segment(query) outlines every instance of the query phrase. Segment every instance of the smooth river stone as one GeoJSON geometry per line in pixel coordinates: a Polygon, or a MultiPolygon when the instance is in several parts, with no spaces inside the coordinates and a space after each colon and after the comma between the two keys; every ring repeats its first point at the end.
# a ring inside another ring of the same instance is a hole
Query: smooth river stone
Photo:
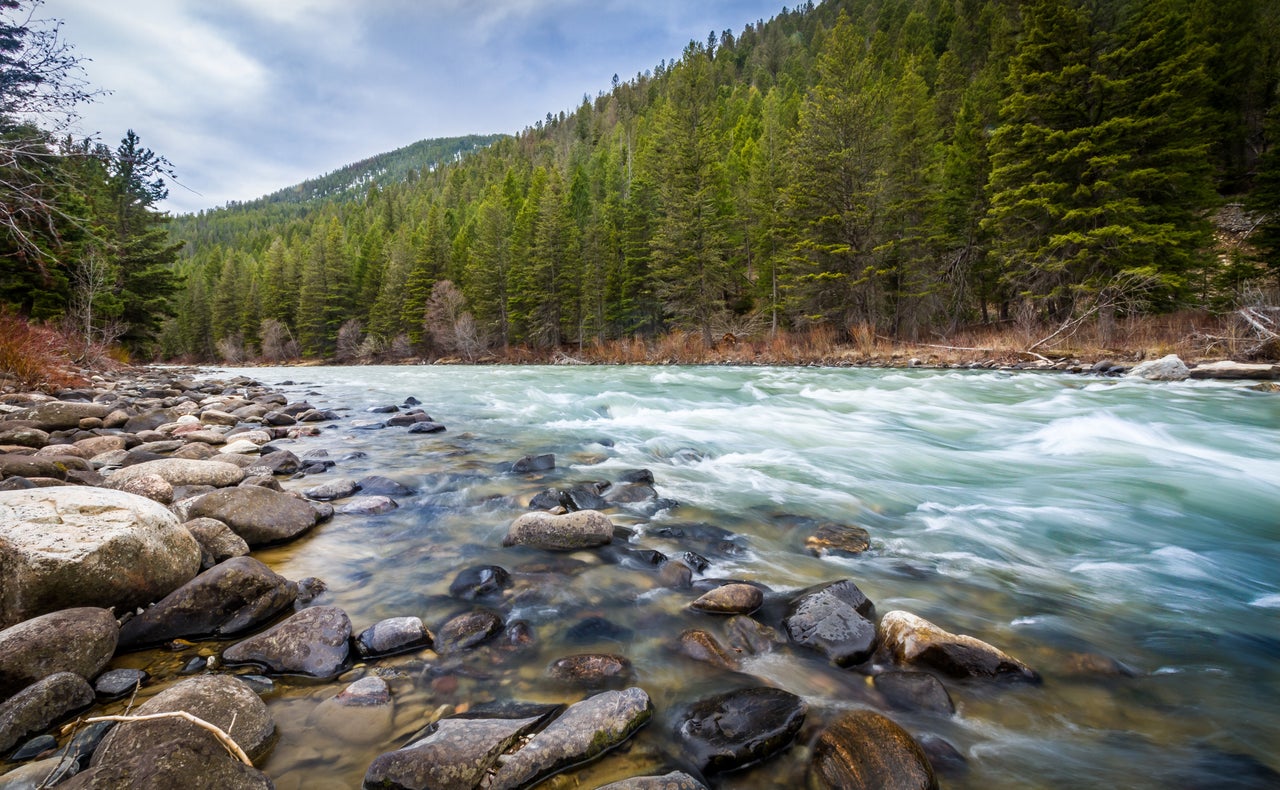
{"type": "Polygon", "coordinates": [[[867,530],[859,526],[830,523],[824,523],[818,527],[814,534],[808,537],[805,544],[810,553],[819,556],[824,553],[855,555],[865,552],[871,548],[870,535],[867,530]]]}
{"type": "Polygon", "coordinates": [[[223,652],[223,660],[233,664],[251,663],[262,666],[271,672],[283,674],[298,674],[321,678],[334,678],[345,669],[349,658],[352,630],[349,618],[341,608],[334,606],[321,606],[302,610],[283,622],[264,632],[229,647],[223,652]]]}
{"type": "Polygon", "coordinates": [[[780,689],[764,687],[753,687],[711,696],[695,702],[686,713],[676,732],[687,751],[702,771],[708,773],[728,771],[769,758],[788,747],[799,731],[805,719],[806,705],[800,697],[780,689]]]}
{"type": "Polygon", "coordinates": [[[377,658],[432,647],[435,639],[421,619],[415,616],[405,616],[385,619],[362,631],[356,639],[357,652],[364,658],[377,658]]]}
{"type": "Polygon", "coordinates": [[[373,761],[366,773],[363,786],[367,790],[468,790],[479,786],[486,773],[515,741],[542,721],[542,715],[517,719],[473,719],[449,718],[440,720],[421,738],[400,749],[382,754],[373,761]]]}
{"type": "Polygon", "coordinates": [[[692,609],[706,613],[717,614],[751,614],[763,604],[764,598],[762,591],[751,585],[739,583],[732,583],[721,586],[709,591],[689,605],[692,609]]]}
{"type": "Polygon", "coordinates": [[[822,790],[935,790],[938,784],[927,756],[922,748],[904,729],[888,718],[872,711],[856,710],[848,713],[824,730],[814,745],[809,770],[809,787],[822,790]]]}
{"type": "Polygon", "coordinates": [[[714,636],[705,630],[697,629],[688,629],[681,633],[679,640],[679,651],[689,657],[721,668],[733,670],[739,669],[737,659],[722,646],[714,636]]]}
{"type": "Polygon", "coordinates": [[[1038,673],[1017,659],[989,644],[971,636],[953,634],[922,618],[904,611],[891,611],[882,616],[881,627],[885,646],[899,664],[927,666],[956,678],[993,679],[1039,683],[1041,679],[1038,673]]]}
{"type": "Polygon", "coordinates": [[[307,502],[284,493],[257,486],[220,489],[201,496],[189,508],[190,518],[207,517],[222,521],[253,547],[291,540],[314,526],[320,518],[319,513],[307,502]]]}
{"type": "Polygon", "coordinates": [[[109,487],[118,488],[130,479],[151,474],[159,476],[173,486],[196,485],[208,485],[219,488],[237,485],[244,477],[243,470],[236,465],[219,461],[187,459],[183,458],[166,458],[123,467],[113,472],[107,479],[109,487]]]}
{"type": "Polygon", "coordinates": [[[548,674],[551,678],[564,682],[587,686],[598,686],[612,683],[620,685],[626,682],[632,675],[632,666],[629,660],[620,655],[591,653],[566,656],[556,660],[548,667],[548,674]]]}
{"type": "Polygon", "coordinates": [[[0,754],[5,754],[28,737],[39,733],[76,711],[86,708],[94,702],[94,691],[85,679],[72,672],[60,672],[48,676],[22,690],[0,704],[0,754]]]}
{"type": "Polygon", "coordinates": [[[919,711],[951,715],[955,712],[954,704],[947,690],[937,678],[925,672],[909,671],[891,671],[876,675],[873,679],[874,686],[894,709],[910,712],[919,711]]]}
{"type": "Polygon", "coordinates": [[[877,646],[876,625],[868,618],[874,616],[874,605],[850,580],[842,580],[807,589],[793,599],[783,625],[793,642],[821,653],[838,666],[845,667],[863,662],[870,658],[877,646]]]}
{"type": "Polygon", "coordinates": [[[502,544],[507,547],[521,545],[547,550],[560,551],[571,551],[609,544],[613,539],[614,527],[609,517],[595,510],[584,510],[560,515],[543,512],[530,512],[519,517],[512,523],[502,544]]]}
{"type": "Polygon", "coordinates": [[[682,771],[674,771],[660,776],[648,776],[634,777],[610,783],[600,787],[596,790],[706,790],[706,786],[695,778],[682,771]]]}
{"type": "Polygon", "coordinates": [[[15,625],[0,632],[0,701],[50,675],[60,672],[72,672],[87,680],[92,679],[111,660],[117,645],[119,628],[110,610],[93,607],[81,607],[49,613],[15,625]]]}

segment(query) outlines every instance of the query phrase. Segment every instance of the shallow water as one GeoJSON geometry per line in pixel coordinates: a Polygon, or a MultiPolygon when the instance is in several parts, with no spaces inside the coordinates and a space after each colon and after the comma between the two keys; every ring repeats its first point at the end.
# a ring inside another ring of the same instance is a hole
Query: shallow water
{"type": "MultiPolygon", "coordinates": [[[[680,504],[650,518],[617,510],[614,521],[637,529],[632,548],[698,552],[713,561],[703,576],[755,580],[780,593],[839,578],[852,578],[883,612],[902,608],[996,645],[1043,672],[1042,687],[1011,687],[947,682],[958,715],[888,714],[914,733],[937,733],[965,755],[968,770],[942,776],[944,787],[1167,787],[1242,776],[1241,754],[1280,769],[1280,506],[1280,397],[1225,383],[1156,384],[1040,374],[768,368],[367,367],[222,370],[256,379],[319,406],[350,409],[345,419],[291,448],[300,453],[324,447],[341,462],[330,472],[285,484],[300,489],[337,478],[384,474],[416,489],[392,514],[336,517],[293,544],[255,554],[288,578],[320,576],[330,588],[320,602],[344,607],[359,630],[386,616],[419,615],[433,630],[470,605],[448,598],[448,583],[465,566],[496,563],[513,572],[515,586],[494,609],[532,625],[538,643],[526,652],[482,651],[461,666],[419,653],[356,669],[386,675],[396,700],[395,721],[329,724],[318,704],[343,686],[283,680],[270,701],[282,738],[263,766],[280,787],[357,787],[369,762],[449,707],[503,699],[572,701],[584,695],[545,679],[545,666],[560,655],[598,649],[627,655],[658,716],[621,752],[550,786],[584,786],[682,765],[671,732],[682,705],[713,691],[765,682],[799,693],[810,705],[809,722],[795,747],[777,759],[713,780],[719,787],[761,787],[802,780],[808,740],[839,710],[877,704],[865,677],[789,647],[747,662],[742,675],[715,670],[672,651],[680,630],[720,624],[683,608],[697,593],[663,588],[652,569],[583,552],[567,556],[500,547],[507,525],[546,487],[617,478],[626,468],[652,469],[659,494],[680,504]],[[350,429],[367,407],[401,402],[413,395],[449,432],[432,435],[350,429]],[[819,520],[859,524],[871,532],[874,551],[858,558],[813,557],[803,543],[819,520]],[[1133,670],[1134,677],[1083,675],[1070,670],[1075,652],[1104,655],[1133,670]],[[628,630],[570,644],[570,626],[594,615],[628,630]],[[516,476],[509,464],[524,454],[554,452],[557,470],[516,476]],[[714,536],[663,537],[661,526],[711,524],[733,533],[728,546],[714,536]]],[[[156,668],[186,655],[142,654],[134,660],[156,668]]]]}

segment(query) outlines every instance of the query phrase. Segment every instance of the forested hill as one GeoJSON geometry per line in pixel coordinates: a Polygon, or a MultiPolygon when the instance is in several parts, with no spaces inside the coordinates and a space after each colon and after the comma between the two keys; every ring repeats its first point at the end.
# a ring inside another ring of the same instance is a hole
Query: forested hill
{"type": "Polygon", "coordinates": [[[1276,93],[1280,75],[1280,4],[1238,0],[831,0],[690,42],[680,59],[636,75],[455,163],[401,181],[381,180],[358,200],[326,198],[297,213],[263,201],[174,223],[189,243],[179,267],[187,286],[161,340],[167,355],[280,358],[294,339],[307,357],[360,348],[364,355],[442,353],[521,344],[545,348],[682,329],[710,339],[816,325],[909,338],[1009,316],[1057,323],[1075,316],[1228,304],[1245,284],[1274,283],[1280,182],[1276,93]],[[1214,255],[1210,215],[1226,198],[1245,201],[1263,218],[1258,254],[1214,255]]]}

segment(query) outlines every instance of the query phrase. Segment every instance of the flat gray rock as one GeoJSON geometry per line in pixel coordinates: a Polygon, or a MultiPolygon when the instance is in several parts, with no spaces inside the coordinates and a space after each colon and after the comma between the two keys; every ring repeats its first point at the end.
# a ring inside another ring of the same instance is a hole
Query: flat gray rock
{"type": "Polygon", "coordinates": [[[179,458],[164,458],[123,467],[108,475],[108,485],[113,488],[119,488],[127,481],[133,478],[149,474],[157,475],[174,486],[193,485],[208,485],[219,488],[237,485],[243,478],[245,473],[237,465],[220,461],[179,458]]]}
{"type": "Polygon", "coordinates": [[[869,618],[874,616],[874,605],[850,580],[840,580],[804,590],[793,599],[783,623],[786,631],[793,642],[821,653],[838,666],[844,667],[863,662],[870,658],[878,643],[876,626],[869,618]]]}
{"type": "Polygon", "coordinates": [[[515,742],[542,721],[542,716],[513,719],[477,719],[449,718],[440,720],[422,737],[400,749],[380,755],[369,767],[362,786],[367,789],[468,790],[479,786],[486,773],[515,742]]]}
{"type": "Polygon", "coordinates": [[[208,517],[222,521],[253,547],[288,541],[308,530],[317,523],[320,514],[305,501],[264,487],[253,486],[220,489],[204,495],[191,504],[188,512],[189,518],[208,517]]]}
{"type": "Polygon", "coordinates": [[[707,773],[728,771],[771,757],[789,746],[802,726],[806,713],[806,705],[798,696],[777,688],[755,687],[736,690],[701,699],[690,706],[677,730],[677,734],[700,769],[707,773]]]}
{"type": "Polygon", "coordinates": [[[583,510],[560,515],[540,511],[523,514],[512,523],[502,544],[507,547],[521,545],[547,550],[560,551],[571,551],[605,545],[612,541],[614,527],[609,517],[595,510],[583,510]]]}
{"type": "Polygon", "coordinates": [[[262,666],[272,673],[295,674],[321,678],[334,678],[347,667],[350,652],[349,645],[352,634],[351,623],[346,613],[337,606],[321,606],[303,610],[270,629],[229,647],[223,652],[223,660],[233,664],[251,663],[262,666]]]}
{"type": "Polygon", "coordinates": [[[94,607],[80,607],[49,613],[15,625],[0,632],[0,699],[4,699],[46,677],[61,672],[71,672],[87,680],[93,679],[113,657],[117,644],[119,629],[115,619],[108,610],[94,607]]]}
{"type": "Polygon", "coordinates": [[[94,691],[85,679],[72,672],[61,672],[49,676],[26,688],[0,704],[0,754],[5,754],[29,737],[40,733],[75,712],[88,707],[94,700],[94,691]]]}

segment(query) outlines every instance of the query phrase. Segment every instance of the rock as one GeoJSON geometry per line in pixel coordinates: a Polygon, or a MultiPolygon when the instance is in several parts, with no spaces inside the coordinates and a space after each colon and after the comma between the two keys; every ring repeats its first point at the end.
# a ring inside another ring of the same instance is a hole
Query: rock
{"type": "Polygon", "coordinates": [[[542,715],[515,719],[473,719],[449,718],[440,720],[422,737],[395,751],[384,753],[374,760],[366,773],[362,787],[370,789],[463,790],[479,787],[486,774],[506,750],[543,720],[542,715]]]}
{"type": "Polygon", "coordinates": [[[653,706],[648,694],[640,688],[634,687],[623,690],[603,692],[570,706],[564,713],[535,735],[520,749],[507,757],[495,773],[489,786],[490,790],[503,790],[526,787],[569,766],[588,762],[623,743],[650,719],[653,713],[653,706]]]}
{"type": "Polygon", "coordinates": [[[414,616],[383,619],[361,632],[356,639],[357,652],[364,658],[378,658],[433,647],[434,637],[420,619],[414,616]]]}
{"type": "Polygon", "coordinates": [[[567,509],[575,511],[592,510],[600,510],[609,507],[609,502],[600,496],[593,484],[576,485],[564,493],[568,501],[567,509]]]}
{"type": "Polygon", "coordinates": [[[221,447],[219,453],[230,455],[235,454],[244,455],[257,454],[259,451],[260,444],[249,439],[245,438],[231,441],[221,447]]]}
{"type": "Polygon", "coordinates": [[[322,501],[327,501],[349,497],[361,488],[354,480],[340,479],[304,490],[304,495],[311,499],[322,501]]]}
{"type": "Polygon", "coordinates": [[[122,698],[132,693],[148,680],[150,676],[146,671],[139,669],[126,669],[111,670],[104,673],[94,680],[93,687],[99,701],[109,701],[122,698]]]}
{"type": "Polygon", "coordinates": [[[79,771],[79,766],[73,758],[53,756],[49,758],[26,764],[0,775],[0,790],[41,790],[55,786],[66,786],[59,784],[79,771]]]}
{"type": "Polygon", "coordinates": [[[108,478],[109,487],[118,488],[129,479],[140,476],[154,474],[164,479],[173,486],[194,485],[208,485],[220,488],[237,485],[243,478],[245,473],[238,466],[220,461],[202,460],[179,458],[165,458],[124,467],[113,472],[108,478]]]}
{"type": "Polygon", "coordinates": [[[432,434],[444,432],[447,430],[445,425],[428,420],[415,422],[408,427],[408,433],[417,434],[432,434]]]}
{"type": "Polygon", "coordinates": [[[351,515],[378,515],[393,511],[399,507],[398,503],[386,496],[360,496],[354,497],[335,508],[336,513],[351,515]]]}
{"type": "Polygon", "coordinates": [[[21,745],[8,757],[11,762],[24,762],[36,758],[57,748],[58,744],[57,738],[46,734],[32,738],[21,745]]]}
{"type": "Polygon", "coordinates": [[[955,678],[972,678],[1040,682],[1040,675],[1026,665],[989,644],[970,636],[953,634],[920,617],[904,611],[891,611],[882,617],[881,626],[885,647],[899,664],[928,666],[955,678]]]}
{"type": "Polygon", "coordinates": [[[125,450],[127,446],[127,440],[121,435],[107,435],[105,436],[93,436],[76,441],[73,445],[82,451],[85,457],[91,459],[104,453],[119,450],[125,450]]]}
{"type": "Polygon", "coordinates": [[[590,616],[580,620],[564,632],[564,640],[571,644],[589,644],[603,641],[622,642],[630,640],[634,634],[632,629],[617,624],[605,618],[597,616],[590,616]]]}
{"type": "MultiPolygon", "coordinates": [[[[235,759],[210,731],[179,718],[120,723],[110,731],[92,757],[91,768],[61,787],[123,790],[139,787],[178,787],[205,790],[273,787],[265,775],[235,759]]],[[[185,711],[218,727],[228,734],[252,760],[262,757],[274,742],[275,724],[265,704],[245,683],[229,675],[205,675],[181,681],[153,697],[133,712],[138,715],[185,711]]]]}
{"type": "Polygon", "coordinates": [[[223,659],[230,664],[252,663],[278,674],[298,674],[321,678],[333,678],[346,669],[349,658],[349,644],[352,633],[350,620],[343,610],[335,606],[320,606],[302,610],[283,622],[264,632],[229,647],[223,653],[223,659]]]}
{"type": "Polygon", "coordinates": [[[0,445],[33,448],[44,448],[49,442],[50,437],[48,433],[33,427],[13,427],[11,428],[0,428],[0,445]]]}
{"type": "Polygon", "coordinates": [[[316,708],[309,720],[309,724],[319,730],[344,741],[365,744],[384,742],[392,732],[395,708],[386,680],[375,676],[367,676],[351,684],[338,694],[321,702],[316,708]]]}
{"type": "Polygon", "coordinates": [[[789,746],[804,722],[807,707],[800,697],[780,689],[764,687],[752,687],[706,697],[694,703],[684,715],[676,733],[696,765],[705,773],[716,773],[731,770],[769,758],[789,746]]]}
{"type": "Polygon", "coordinates": [[[501,617],[491,610],[482,608],[453,617],[440,628],[436,647],[446,653],[474,647],[502,630],[503,624],[501,617]]]}
{"type": "Polygon", "coordinates": [[[46,456],[22,455],[7,453],[0,455],[0,477],[5,478],[17,477],[28,478],[51,478],[61,480],[65,480],[67,476],[67,469],[65,465],[59,463],[57,459],[46,456]]]}
{"type": "Polygon", "coordinates": [[[1175,354],[1171,354],[1156,360],[1150,360],[1139,364],[1132,368],[1126,375],[1132,378],[1141,378],[1156,381],[1180,381],[1189,378],[1189,370],[1183,361],[1175,354]]]}
{"type": "Polygon", "coordinates": [[[936,790],[938,784],[926,754],[910,735],[894,722],[879,714],[864,710],[856,710],[845,714],[821,733],[814,745],[809,770],[809,787],[848,790],[936,790]]]}
{"type": "Polygon", "coordinates": [[[693,659],[731,670],[738,670],[738,663],[736,657],[724,648],[712,634],[700,629],[689,629],[681,633],[679,641],[679,649],[681,653],[693,659]]]}
{"type": "Polygon", "coordinates": [[[1188,375],[1193,379],[1254,380],[1271,380],[1280,379],[1280,365],[1261,363],[1245,363],[1230,361],[1220,361],[1216,362],[1200,364],[1190,370],[1188,375]]]}
{"type": "Polygon", "coordinates": [[[0,754],[5,754],[29,737],[41,732],[75,712],[84,709],[94,702],[94,693],[88,682],[80,676],[71,672],[60,672],[48,676],[27,687],[0,704],[0,754]]]}
{"type": "Polygon", "coordinates": [[[757,610],[763,604],[764,596],[760,589],[752,585],[740,583],[731,583],[714,588],[691,603],[690,608],[701,612],[715,614],[749,614],[757,610]]]}
{"type": "Polygon", "coordinates": [[[4,568],[4,584],[0,592],[0,628],[50,611],[79,606],[99,606],[124,611],[162,597],[194,577],[200,566],[200,547],[170,511],[156,502],[128,493],[77,486],[0,492],[0,568],[4,568]]]}
{"type": "Polygon", "coordinates": [[[850,580],[841,580],[810,588],[801,592],[793,599],[783,623],[787,634],[793,642],[817,651],[839,666],[845,667],[864,662],[871,657],[877,646],[876,625],[868,618],[874,616],[874,605],[850,580]]]}
{"type": "Polygon", "coordinates": [[[38,406],[26,417],[40,428],[47,431],[78,428],[81,420],[87,418],[105,418],[110,411],[110,407],[104,404],[61,401],[51,401],[38,406]]]}
{"type": "Polygon", "coordinates": [[[254,558],[245,556],[229,559],[204,572],[157,603],[125,623],[120,632],[120,648],[126,650],[157,644],[175,639],[210,636],[223,637],[234,635],[266,622],[292,604],[297,594],[295,585],[254,558]]]}
{"type": "Polygon", "coordinates": [[[215,519],[201,517],[183,523],[201,547],[202,567],[207,569],[230,558],[248,555],[250,550],[248,544],[225,524],[215,519]]]}
{"type": "Polygon", "coordinates": [[[632,666],[629,660],[622,656],[613,654],[590,653],[566,656],[556,660],[548,667],[547,674],[552,678],[562,682],[591,687],[597,687],[613,683],[624,684],[632,677],[632,666]]]}
{"type": "Polygon", "coordinates": [[[706,786],[695,778],[682,771],[674,771],[660,776],[650,776],[634,777],[610,783],[600,787],[596,790],[706,790],[706,786]]]}
{"type": "Polygon", "coordinates": [[[680,560],[669,560],[661,565],[659,569],[659,581],[665,587],[676,589],[684,589],[690,587],[692,582],[693,570],[684,562],[680,560]]]}
{"type": "Polygon", "coordinates": [[[523,545],[546,550],[569,551],[605,545],[613,540],[613,524],[607,516],[597,511],[583,510],[556,516],[546,512],[532,512],[523,514],[512,523],[503,542],[503,546],[523,545]]]}
{"type": "Polygon", "coordinates": [[[807,537],[805,545],[809,552],[817,556],[827,553],[847,555],[856,555],[865,552],[871,548],[869,532],[860,526],[831,523],[824,523],[819,526],[813,535],[807,537]]]}
{"type": "Polygon", "coordinates": [[[924,672],[912,671],[891,671],[876,675],[873,679],[874,686],[892,707],[898,710],[909,712],[919,711],[951,715],[955,712],[954,704],[943,684],[934,676],[924,672]]]}
{"type": "Polygon", "coordinates": [[[164,424],[174,421],[179,415],[171,409],[156,409],[132,416],[120,427],[127,433],[137,433],[149,430],[153,430],[164,424]]]}
{"type": "Polygon", "coordinates": [[[189,511],[190,518],[207,517],[216,519],[226,524],[252,547],[287,541],[295,538],[315,525],[320,515],[307,502],[281,492],[257,486],[220,489],[204,495],[191,504],[189,511]]]}
{"type": "Polygon", "coordinates": [[[297,472],[301,465],[300,459],[293,453],[287,450],[276,450],[261,455],[254,463],[254,468],[261,468],[269,470],[271,474],[278,474],[289,475],[297,472]]]}
{"type": "Polygon", "coordinates": [[[963,773],[967,768],[967,762],[964,756],[949,742],[936,734],[928,733],[916,735],[915,740],[924,751],[935,774],[947,775],[963,773]]]}
{"type": "Polygon", "coordinates": [[[356,483],[358,487],[364,494],[394,497],[404,497],[413,495],[413,490],[404,485],[389,478],[375,475],[363,478],[356,483]]]}
{"type": "Polygon", "coordinates": [[[771,652],[777,645],[784,644],[785,640],[776,630],[749,617],[737,614],[725,621],[725,630],[728,635],[728,647],[739,655],[756,655],[771,652]]]}
{"type": "Polygon", "coordinates": [[[133,476],[121,484],[112,488],[141,496],[164,505],[171,503],[173,499],[174,489],[164,478],[154,474],[133,476]]]}
{"type": "Polygon", "coordinates": [[[522,474],[541,471],[548,471],[555,468],[555,456],[552,454],[542,454],[525,456],[517,460],[512,467],[512,471],[518,474],[522,474]]]}
{"type": "Polygon", "coordinates": [[[449,594],[454,597],[470,600],[498,595],[510,585],[510,577],[507,571],[499,566],[491,565],[470,567],[459,572],[449,587],[449,594]]]}
{"type": "Polygon", "coordinates": [[[107,609],[83,607],[57,611],[34,618],[0,631],[0,699],[6,698],[48,676],[61,672],[71,672],[86,680],[91,679],[106,666],[115,652],[119,630],[114,616],[107,609]]]}

